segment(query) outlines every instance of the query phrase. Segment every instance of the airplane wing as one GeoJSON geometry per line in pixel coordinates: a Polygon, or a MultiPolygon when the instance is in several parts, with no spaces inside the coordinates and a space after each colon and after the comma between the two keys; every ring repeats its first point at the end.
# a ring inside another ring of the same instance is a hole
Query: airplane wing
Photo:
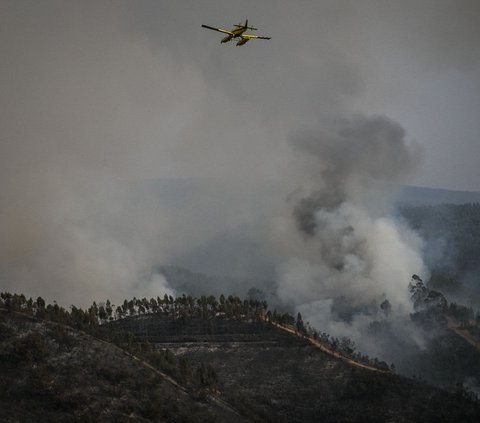
{"type": "Polygon", "coordinates": [[[253,39],[266,39],[268,40],[272,38],[270,37],[262,36],[258,36],[249,34],[242,34],[242,38],[250,40],[253,39]]]}
{"type": "Polygon", "coordinates": [[[205,28],[213,30],[219,32],[231,35],[234,35],[233,32],[220,28],[210,27],[212,26],[204,25],[202,23],[202,27],[205,28]]]}

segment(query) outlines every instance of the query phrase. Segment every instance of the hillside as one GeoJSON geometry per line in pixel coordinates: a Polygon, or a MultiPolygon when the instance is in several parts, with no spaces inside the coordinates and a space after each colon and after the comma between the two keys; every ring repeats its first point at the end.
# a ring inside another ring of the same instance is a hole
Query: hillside
{"type": "Polygon", "coordinates": [[[404,207],[401,211],[402,216],[406,219],[412,228],[417,231],[430,246],[436,242],[438,250],[443,242],[444,251],[437,251],[443,253],[443,257],[436,255],[437,262],[431,262],[432,266],[437,269],[455,271],[460,274],[472,270],[478,270],[478,258],[480,250],[480,203],[459,205],[445,204],[434,206],[412,207],[404,207]]]}
{"type": "Polygon", "coordinates": [[[445,204],[450,204],[461,205],[471,203],[480,203],[480,192],[476,191],[467,191],[451,190],[438,188],[434,188],[411,186],[400,186],[400,192],[397,199],[397,203],[401,205],[418,206],[431,206],[445,204]]]}
{"type": "Polygon", "coordinates": [[[321,350],[300,333],[290,333],[263,321],[240,322],[234,319],[214,318],[207,320],[192,318],[179,322],[169,316],[147,315],[127,318],[112,325],[133,332],[137,340],[153,342],[156,348],[168,349],[179,359],[210,364],[218,373],[218,389],[220,396],[252,421],[293,422],[323,422],[364,421],[364,416],[369,416],[368,421],[424,422],[429,421],[476,421],[480,416],[480,406],[469,403],[468,394],[461,390],[456,393],[449,393],[429,386],[424,383],[396,375],[382,367],[366,369],[359,361],[342,359],[338,355],[346,356],[338,350],[321,350]]]}
{"type": "Polygon", "coordinates": [[[246,421],[227,406],[203,396],[201,400],[175,381],[146,362],[112,344],[95,338],[83,332],[58,323],[41,320],[19,313],[0,310],[0,421],[22,422],[59,421],[163,422],[203,422],[222,421],[241,422],[246,421]]]}
{"type": "Polygon", "coordinates": [[[355,352],[347,338],[339,340],[313,330],[298,317],[267,311],[266,302],[251,299],[202,297],[197,299],[185,296],[130,300],[115,308],[108,301],[83,310],[73,307],[68,311],[57,305],[46,305],[40,297],[35,301],[3,292],[0,296],[0,421],[54,421],[257,422],[377,422],[480,421],[480,405],[473,395],[461,386],[450,392],[432,387],[423,382],[396,375],[386,364],[355,352]]]}
{"type": "Polygon", "coordinates": [[[424,257],[428,266],[432,273],[429,286],[444,293],[449,300],[461,303],[476,308],[480,307],[480,284],[478,280],[480,249],[480,203],[459,205],[445,204],[435,206],[405,207],[401,209],[401,215],[425,242],[424,257]]]}

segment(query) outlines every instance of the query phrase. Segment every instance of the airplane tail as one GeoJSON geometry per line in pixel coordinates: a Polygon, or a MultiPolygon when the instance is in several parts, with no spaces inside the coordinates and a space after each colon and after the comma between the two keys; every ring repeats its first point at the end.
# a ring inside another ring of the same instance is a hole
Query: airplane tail
{"type": "Polygon", "coordinates": [[[242,29],[242,28],[251,30],[255,30],[259,29],[252,26],[248,26],[248,18],[243,25],[240,21],[239,23],[234,25],[237,28],[242,29]]]}
{"type": "Polygon", "coordinates": [[[252,30],[256,30],[259,29],[252,26],[249,27],[248,24],[248,19],[246,19],[245,24],[245,26],[244,27],[248,29],[254,31],[252,30]]]}

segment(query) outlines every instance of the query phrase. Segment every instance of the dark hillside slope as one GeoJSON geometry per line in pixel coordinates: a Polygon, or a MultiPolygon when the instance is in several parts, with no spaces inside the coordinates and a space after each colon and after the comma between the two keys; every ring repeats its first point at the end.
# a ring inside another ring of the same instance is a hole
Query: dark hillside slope
{"type": "MultiPolygon", "coordinates": [[[[412,207],[405,207],[401,208],[401,214],[413,229],[417,231],[427,243],[426,258],[431,269],[436,272],[445,273],[450,276],[455,275],[458,280],[470,272],[478,274],[480,246],[480,204],[465,204],[461,205],[445,204],[434,206],[412,207]]],[[[445,284],[437,288],[449,289],[459,288],[445,284]]]]}
{"type": "Polygon", "coordinates": [[[0,310],[0,422],[39,422],[43,421],[60,422],[150,422],[241,422],[245,420],[221,402],[195,398],[186,390],[154,368],[113,345],[63,325],[38,319],[19,313],[0,310]]]}
{"type": "Polygon", "coordinates": [[[304,338],[288,333],[262,321],[240,322],[236,319],[216,318],[207,320],[189,319],[180,324],[169,315],[153,314],[123,320],[113,323],[118,328],[123,327],[133,332],[137,339],[155,343],[157,349],[169,348],[177,357],[211,365],[217,373],[219,395],[252,421],[265,422],[387,422],[480,422],[480,406],[469,398],[463,390],[453,393],[431,387],[421,382],[393,374],[359,368],[317,348],[304,338]]]}

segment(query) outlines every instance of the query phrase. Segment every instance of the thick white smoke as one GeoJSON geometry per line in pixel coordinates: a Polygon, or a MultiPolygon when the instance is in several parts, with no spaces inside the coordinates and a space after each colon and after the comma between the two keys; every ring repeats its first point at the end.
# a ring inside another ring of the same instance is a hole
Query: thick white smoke
{"type": "Polygon", "coordinates": [[[425,270],[421,254],[422,243],[416,234],[395,220],[384,217],[377,218],[370,216],[367,210],[360,205],[344,202],[333,210],[320,210],[315,213],[315,220],[319,228],[311,241],[317,249],[317,259],[294,258],[279,266],[279,281],[278,294],[284,301],[303,304],[312,300],[322,300],[345,296],[355,306],[369,304],[373,301],[387,298],[399,307],[410,310],[410,304],[407,287],[413,273],[424,274],[425,270]]]}
{"type": "MultiPolygon", "coordinates": [[[[201,57],[189,31],[158,38],[147,36],[150,5],[146,3],[77,1],[52,1],[1,2],[0,7],[0,48],[2,59],[0,72],[0,291],[22,292],[29,296],[41,296],[64,305],[84,305],[107,298],[116,303],[126,297],[160,295],[171,290],[156,270],[159,265],[172,262],[173,258],[205,245],[210,239],[241,223],[258,211],[253,200],[239,208],[239,193],[259,184],[258,177],[270,174],[275,165],[264,166],[266,153],[273,164],[270,127],[248,107],[230,98],[203,74],[201,57]],[[222,181],[217,185],[205,183],[207,190],[192,190],[189,202],[173,204],[159,194],[154,181],[164,178],[194,180],[207,177],[222,181]],[[176,45],[176,40],[187,34],[186,42],[176,45]],[[145,14],[136,27],[136,16],[145,14]]],[[[176,20],[171,14],[156,10],[155,28],[163,29],[176,20]]],[[[184,19],[187,6],[171,4],[164,7],[184,19]]],[[[182,26],[201,30],[198,15],[192,14],[182,26]]]]}

